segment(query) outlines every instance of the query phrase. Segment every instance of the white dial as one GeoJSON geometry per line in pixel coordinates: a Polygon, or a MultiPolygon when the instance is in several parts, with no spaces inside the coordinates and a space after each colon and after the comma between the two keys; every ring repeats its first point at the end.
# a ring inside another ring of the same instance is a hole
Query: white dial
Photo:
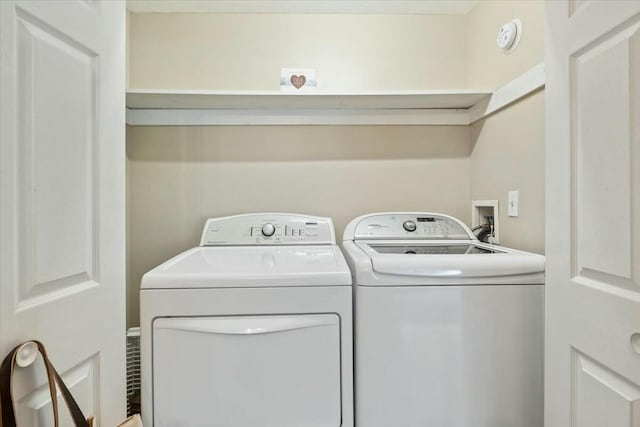
{"type": "Polygon", "coordinates": [[[415,231],[417,227],[415,222],[411,220],[408,220],[403,223],[403,227],[406,231],[410,232],[414,232],[415,231]]]}
{"type": "Polygon", "coordinates": [[[268,237],[272,236],[275,232],[275,227],[274,225],[270,223],[267,223],[262,226],[262,234],[267,237],[268,237]]]}

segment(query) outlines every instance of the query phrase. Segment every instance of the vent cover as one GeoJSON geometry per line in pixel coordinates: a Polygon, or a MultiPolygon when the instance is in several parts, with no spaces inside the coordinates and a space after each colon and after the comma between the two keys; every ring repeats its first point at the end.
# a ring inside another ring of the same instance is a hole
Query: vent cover
{"type": "Polygon", "coordinates": [[[126,342],[127,377],[127,416],[129,416],[140,413],[140,328],[138,327],[128,328],[126,342]]]}

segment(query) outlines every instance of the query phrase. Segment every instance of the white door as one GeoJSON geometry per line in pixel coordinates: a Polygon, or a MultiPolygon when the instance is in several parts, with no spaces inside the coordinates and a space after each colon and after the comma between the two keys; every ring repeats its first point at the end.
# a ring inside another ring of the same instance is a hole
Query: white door
{"type": "Polygon", "coordinates": [[[640,1],[579,1],[547,0],[546,69],[547,73],[546,94],[546,174],[547,268],[546,299],[545,427],[640,427],[640,1]]]}
{"type": "MultiPolygon", "coordinates": [[[[2,1],[0,5],[0,281],[0,352],[3,356],[20,341],[39,338],[47,346],[52,360],[87,415],[95,415],[100,426],[112,426],[125,415],[125,276],[124,171],[125,11],[123,2],[90,0],[58,1],[2,1]]],[[[14,391],[18,402],[17,414],[19,426],[52,426],[51,413],[42,367],[37,363],[37,369],[19,369],[14,391]]]]}

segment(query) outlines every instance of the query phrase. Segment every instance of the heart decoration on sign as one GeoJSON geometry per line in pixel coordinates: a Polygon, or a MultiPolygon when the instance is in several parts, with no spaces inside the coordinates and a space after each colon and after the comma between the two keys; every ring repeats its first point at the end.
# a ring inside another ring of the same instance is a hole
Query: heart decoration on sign
{"type": "Polygon", "coordinates": [[[301,76],[296,75],[292,75],[290,79],[291,84],[297,89],[299,89],[304,86],[306,82],[306,78],[305,75],[299,75],[301,76]]]}

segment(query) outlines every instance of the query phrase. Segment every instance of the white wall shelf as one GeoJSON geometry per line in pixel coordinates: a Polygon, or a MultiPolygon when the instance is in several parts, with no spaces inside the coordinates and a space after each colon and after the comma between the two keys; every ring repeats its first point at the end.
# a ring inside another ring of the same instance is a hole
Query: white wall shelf
{"type": "Polygon", "coordinates": [[[422,91],[398,91],[339,93],[290,93],[275,91],[214,91],[192,90],[146,90],[132,89],[127,92],[127,107],[134,109],[217,109],[229,110],[268,109],[294,109],[317,110],[337,109],[342,110],[431,109],[467,109],[490,95],[490,91],[462,90],[454,91],[444,90],[422,91]]]}
{"type": "Polygon", "coordinates": [[[544,63],[539,63],[508,83],[501,87],[490,96],[477,103],[469,109],[469,125],[487,117],[505,108],[519,100],[545,87],[545,67],[544,63]]]}
{"type": "Polygon", "coordinates": [[[130,89],[126,93],[127,124],[132,125],[387,125],[468,125],[491,115],[544,86],[544,64],[541,63],[494,92],[479,90],[420,90],[338,93],[288,93],[276,91],[227,91],[130,89]]]}
{"type": "Polygon", "coordinates": [[[490,97],[491,91],[464,90],[400,91],[349,93],[286,93],[275,91],[245,91],[153,90],[130,89],[127,93],[127,123],[133,125],[236,125],[265,124],[269,125],[310,124],[431,124],[468,125],[468,112],[471,107],[490,97]]]}

